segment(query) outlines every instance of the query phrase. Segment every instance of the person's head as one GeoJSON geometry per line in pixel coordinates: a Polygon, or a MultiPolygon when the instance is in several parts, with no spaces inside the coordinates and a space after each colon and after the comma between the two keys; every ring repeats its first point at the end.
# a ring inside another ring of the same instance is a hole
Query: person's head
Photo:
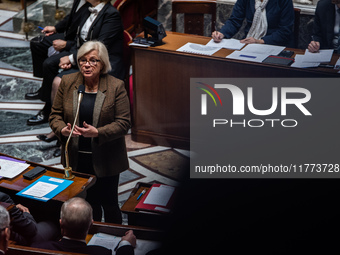
{"type": "Polygon", "coordinates": [[[109,59],[108,52],[106,46],[102,43],[98,41],[88,41],[82,45],[78,51],[77,60],[78,65],[80,70],[84,77],[89,78],[102,74],[108,73],[111,69],[111,65],[109,59]]]}
{"type": "Polygon", "coordinates": [[[340,0],[331,0],[332,3],[336,5],[340,5],[340,0]]]}
{"type": "Polygon", "coordinates": [[[0,249],[4,251],[5,252],[7,251],[9,239],[10,237],[10,219],[8,211],[2,206],[0,204],[0,232],[1,230],[0,237],[0,249]]]}
{"type": "Polygon", "coordinates": [[[60,223],[62,235],[70,238],[81,239],[85,240],[87,233],[93,222],[92,209],[91,205],[83,199],[78,197],[76,197],[68,200],[62,205],[60,217],[60,223]]]}

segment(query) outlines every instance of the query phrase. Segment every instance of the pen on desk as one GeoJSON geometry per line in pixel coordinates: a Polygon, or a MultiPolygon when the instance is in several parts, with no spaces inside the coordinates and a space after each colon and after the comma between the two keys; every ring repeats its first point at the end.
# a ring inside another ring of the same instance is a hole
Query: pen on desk
{"type": "Polygon", "coordinates": [[[255,59],[256,57],[257,56],[244,55],[240,55],[240,57],[252,58],[255,59]]]}
{"type": "Polygon", "coordinates": [[[138,201],[144,193],[145,195],[146,190],[144,189],[139,195],[137,198],[138,201]]]}
{"type": "Polygon", "coordinates": [[[114,249],[114,251],[118,251],[117,250],[122,240],[120,240],[117,245],[114,249]]]}

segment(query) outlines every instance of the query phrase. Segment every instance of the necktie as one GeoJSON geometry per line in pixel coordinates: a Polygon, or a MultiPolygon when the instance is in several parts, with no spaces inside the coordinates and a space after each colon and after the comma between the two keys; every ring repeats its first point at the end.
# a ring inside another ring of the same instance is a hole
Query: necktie
{"type": "Polygon", "coordinates": [[[93,7],[90,7],[88,8],[91,13],[96,14],[98,13],[98,10],[93,7]]]}

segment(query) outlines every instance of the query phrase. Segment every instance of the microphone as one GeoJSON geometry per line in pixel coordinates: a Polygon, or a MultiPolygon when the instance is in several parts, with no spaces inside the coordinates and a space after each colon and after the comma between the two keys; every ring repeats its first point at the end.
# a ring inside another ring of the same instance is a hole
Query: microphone
{"type": "Polygon", "coordinates": [[[76,113],[75,117],[70,134],[69,134],[65,147],[65,157],[66,165],[64,169],[65,171],[64,179],[72,179],[75,177],[72,173],[72,167],[69,166],[69,161],[68,148],[69,142],[72,136],[76,122],[78,118],[80,105],[83,98],[83,94],[85,93],[85,86],[82,84],[81,84],[78,89],[78,100],[76,113]]]}

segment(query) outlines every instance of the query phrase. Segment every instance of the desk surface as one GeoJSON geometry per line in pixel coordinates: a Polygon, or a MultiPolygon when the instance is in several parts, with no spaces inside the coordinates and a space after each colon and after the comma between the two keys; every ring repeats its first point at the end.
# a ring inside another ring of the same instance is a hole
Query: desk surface
{"type": "MultiPolygon", "coordinates": [[[[12,179],[0,179],[0,187],[15,191],[20,191],[28,186],[37,180],[40,176],[33,180],[27,180],[23,178],[23,174],[27,172],[37,166],[42,166],[47,170],[44,175],[63,179],[64,171],[65,170],[43,165],[28,161],[25,162],[32,165],[21,174],[16,177],[12,179]]],[[[76,172],[72,172],[75,176],[71,185],[51,199],[63,202],[73,197],[77,196],[95,183],[96,177],[91,175],[76,172]]],[[[1,156],[5,156],[10,157],[10,156],[0,153],[1,156]]]]}
{"type": "MultiPolygon", "coordinates": [[[[330,68],[297,68],[286,66],[274,65],[262,63],[258,63],[239,60],[227,59],[225,58],[235,50],[227,49],[221,49],[212,55],[211,56],[194,54],[192,53],[176,52],[176,50],[184,45],[189,42],[194,43],[206,45],[211,39],[211,37],[206,37],[202,36],[185,34],[181,33],[167,31],[167,36],[163,40],[164,44],[156,47],[149,47],[148,50],[153,51],[159,51],[170,52],[176,54],[194,57],[205,58],[217,59],[224,60],[230,62],[241,63],[255,65],[261,65],[268,66],[276,68],[282,68],[287,69],[309,71],[315,73],[320,73],[332,75],[340,75],[336,73],[340,70],[337,70],[330,68]]],[[[286,50],[290,50],[294,52],[293,59],[296,54],[304,54],[305,50],[301,49],[286,48],[286,50]]],[[[339,59],[340,55],[335,53],[332,57],[330,65],[335,65],[336,61],[339,59]]]]}

